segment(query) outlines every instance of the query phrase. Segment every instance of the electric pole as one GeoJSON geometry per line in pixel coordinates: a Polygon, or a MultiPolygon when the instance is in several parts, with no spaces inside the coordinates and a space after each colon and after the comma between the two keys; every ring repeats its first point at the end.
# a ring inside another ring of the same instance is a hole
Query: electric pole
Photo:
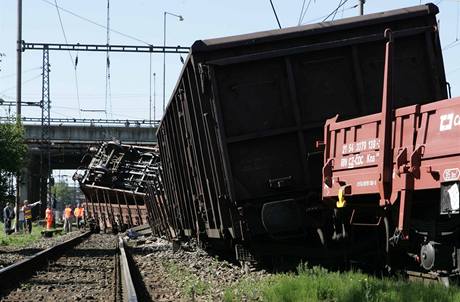
{"type": "Polygon", "coordinates": [[[153,119],[156,120],[156,73],[153,73],[153,119]]]}
{"type": "Polygon", "coordinates": [[[17,10],[17,74],[16,81],[17,79],[16,90],[16,115],[19,123],[21,116],[21,94],[22,68],[22,0],[18,0],[17,5],[18,3],[17,10]]]}
{"type": "Polygon", "coordinates": [[[359,0],[359,5],[360,15],[364,15],[364,8],[365,0],[359,0]]]}
{"type": "Polygon", "coordinates": [[[151,53],[149,53],[149,122],[151,126],[152,124],[152,60],[151,53]]]}
{"type": "MultiPolygon", "coordinates": [[[[20,125],[21,113],[21,101],[22,97],[21,95],[22,67],[22,0],[18,0],[17,5],[17,67],[16,78],[17,82],[16,87],[16,122],[18,126],[20,125]]],[[[20,193],[19,195],[20,179],[20,171],[16,175],[16,197],[15,212],[17,216],[19,213],[20,193]]],[[[15,231],[18,232],[19,230],[19,225],[17,222],[15,225],[15,231]]]]}

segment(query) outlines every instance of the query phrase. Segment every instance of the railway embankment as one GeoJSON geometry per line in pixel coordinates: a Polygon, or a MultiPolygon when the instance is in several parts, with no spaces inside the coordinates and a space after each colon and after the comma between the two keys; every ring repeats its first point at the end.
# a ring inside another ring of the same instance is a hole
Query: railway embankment
{"type": "Polygon", "coordinates": [[[339,302],[364,301],[460,301],[460,287],[453,285],[447,288],[439,283],[432,283],[410,282],[403,276],[390,278],[375,276],[352,270],[344,272],[332,271],[319,267],[311,267],[307,264],[300,264],[295,271],[277,273],[254,269],[246,272],[237,264],[223,260],[211,255],[194,245],[183,245],[178,250],[174,251],[170,242],[156,237],[141,238],[137,240],[129,240],[130,251],[149,297],[153,301],[335,301],[339,302]]]}

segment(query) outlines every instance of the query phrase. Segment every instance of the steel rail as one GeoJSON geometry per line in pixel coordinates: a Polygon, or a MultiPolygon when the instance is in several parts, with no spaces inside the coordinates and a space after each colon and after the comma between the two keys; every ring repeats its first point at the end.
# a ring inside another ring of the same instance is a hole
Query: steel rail
{"type": "Polygon", "coordinates": [[[37,271],[47,266],[51,260],[55,260],[62,256],[65,252],[78,244],[88,237],[92,233],[88,231],[76,237],[59,244],[39,252],[28,258],[17,262],[0,270],[0,283],[3,288],[12,288],[23,280],[33,275],[37,271]]]}
{"type": "Polygon", "coordinates": [[[122,237],[119,237],[120,264],[121,268],[121,278],[123,290],[123,295],[124,301],[133,302],[137,302],[138,300],[137,295],[134,284],[133,279],[131,276],[131,272],[130,267],[125,249],[125,243],[122,237]]]}

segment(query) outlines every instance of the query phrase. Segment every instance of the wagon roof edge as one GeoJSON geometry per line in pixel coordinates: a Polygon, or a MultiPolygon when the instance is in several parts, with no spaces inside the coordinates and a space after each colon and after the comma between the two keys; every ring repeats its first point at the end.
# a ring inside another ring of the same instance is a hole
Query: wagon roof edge
{"type": "Polygon", "coordinates": [[[272,30],[262,31],[253,33],[216,38],[212,39],[198,40],[194,42],[191,48],[192,53],[213,51],[220,49],[230,48],[247,45],[254,45],[279,40],[290,39],[305,36],[322,34],[324,33],[349,29],[362,26],[368,24],[377,24],[382,22],[421,16],[426,15],[435,15],[440,11],[435,4],[430,3],[421,5],[369,14],[362,16],[353,17],[330,21],[272,30]]]}

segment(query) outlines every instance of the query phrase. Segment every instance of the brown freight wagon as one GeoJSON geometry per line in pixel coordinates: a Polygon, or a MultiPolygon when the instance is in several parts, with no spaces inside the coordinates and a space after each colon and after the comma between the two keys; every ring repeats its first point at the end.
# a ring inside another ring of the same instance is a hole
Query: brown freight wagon
{"type": "Polygon", "coordinates": [[[86,198],[83,205],[87,212],[87,217],[91,217],[97,221],[103,229],[108,229],[120,231],[129,228],[149,223],[148,215],[148,211],[144,202],[145,193],[135,193],[131,191],[126,191],[110,188],[87,185],[81,185],[81,189],[84,193],[86,198]]]}
{"type": "Polygon", "coordinates": [[[156,148],[145,146],[127,145],[116,142],[104,142],[95,153],[89,153],[85,156],[83,161],[90,161],[84,169],[84,174],[77,171],[74,175],[74,179],[79,181],[80,187],[86,198],[85,206],[88,216],[94,219],[103,229],[122,230],[136,226],[150,223],[148,207],[145,202],[148,184],[156,177],[159,164],[159,158],[156,148]]]}
{"type": "Polygon", "coordinates": [[[394,79],[400,84],[395,89],[396,106],[400,107],[447,98],[445,78],[436,20],[437,7],[431,4],[330,22],[223,38],[197,41],[192,46],[157,133],[163,170],[162,177],[163,191],[167,198],[152,204],[158,228],[167,229],[172,238],[195,237],[213,243],[241,244],[255,253],[304,253],[322,237],[331,215],[322,209],[321,196],[322,153],[316,149],[315,142],[322,138],[324,121],[340,113],[345,119],[379,112],[384,60],[384,28],[393,28],[396,43],[394,79]]]}
{"type": "Polygon", "coordinates": [[[368,241],[380,237],[381,249],[389,266],[397,266],[403,264],[404,268],[437,277],[446,278],[460,273],[460,206],[459,202],[460,174],[460,97],[449,99],[422,105],[418,104],[393,110],[392,88],[401,84],[392,80],[392,44],[390,35],[390,40],[387,45],[387,64],[381,113],[366,116],[349,120],[339,121],[340,115],[328,120],[324,130],[325,143],[323,177],[323,197],[325,201],[335,203],[338,209],[336,219],[355,241],[368,241]]]}

